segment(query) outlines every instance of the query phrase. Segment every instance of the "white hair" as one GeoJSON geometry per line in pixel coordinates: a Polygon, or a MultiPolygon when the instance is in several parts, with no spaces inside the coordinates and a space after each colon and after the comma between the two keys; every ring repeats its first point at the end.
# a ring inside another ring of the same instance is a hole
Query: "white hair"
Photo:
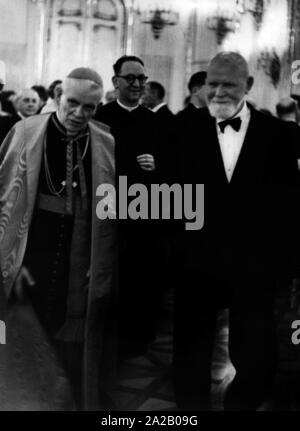
{"type": "Polygon", "coordinates": [[[213,57],[209,63],[208,68],[219,62],[226,63],[233,65],[239,70],[240,74],[246,77],[247,79],[249,76],[249,71],[248,64],[244,57],[240,54],[238,52],[228,51],[223,51],[219,53],[214,57],[213,57]]]}

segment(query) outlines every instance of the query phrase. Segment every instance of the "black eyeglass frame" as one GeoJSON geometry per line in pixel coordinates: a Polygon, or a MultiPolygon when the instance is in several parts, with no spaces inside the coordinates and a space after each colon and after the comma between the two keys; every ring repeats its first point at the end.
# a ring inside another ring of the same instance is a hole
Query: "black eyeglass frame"
{"type": "Polygon", "coordinates": [[[148,76],[142,75],[137,75],[130,74],[126,75],[116,75],[116,77],[120,77],[126,80],[126,82],[130,85],[131,85],[137,80],[138,80],[140,84],[145,84],[148,79],[148,76]]]}

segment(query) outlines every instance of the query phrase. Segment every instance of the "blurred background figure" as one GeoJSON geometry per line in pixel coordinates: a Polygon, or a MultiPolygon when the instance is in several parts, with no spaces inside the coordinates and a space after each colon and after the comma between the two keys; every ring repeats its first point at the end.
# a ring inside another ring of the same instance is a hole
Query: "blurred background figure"
{"type": "Polygon", "coordinates": [[[189,95],[185,97],[184,100],[184,108],[186,108],[190,102],[191,98],[191,96],[189,95]]]}
{"type": "Polygon", "coordinates": [[[261,108],[260,111],[262,113],[269,116],[272,116],[272,112],[270,110],[263,108],[261,108]]]}
{"type": "MultiPolygon", "coordinates": [[[[4,62],[0,60],[0,94],[1,94],[6,82],[6,71],[5,64],[4,62]]],[[[7,114],[3,109],[2,103],[0,103],[0,116],[6,116],[7,114]]]]}
{"type": "Polygon", "coordinates": [[[198,109],[206,106],[205,96],[204,89],[205,89],[206,73],[205,71],[199,71],[192,75],[188,83],[189,96],[184,100],[184,105],[185,105],[184,109],[178,112],[177,117],[182,121],[186,121],[191,115],[196,114],[198,109]]]}
{"type": "Polygon", "coordinates": [[[11,115],[16,115],[16,111],[14,105],[14,99],[16,94],[15,91],[11,90],[5,90],[0,93],[0,101],[2,108],[2,112],[4,112],[11,115]]]}
{"type": "Polygon", "coordinates": [[[17,113],[17,116],[21,119],[37,114],[39,110],[40,106],[40,99],[38,94],[35,90],[28,88],[24,89],[19,92],[15,99],[15,105],[17,113]]]}
{"type": "Polygon", "coordinates": [[[146,84],[144,93],[141,99],[142,104],[146,107],[154,112],[160,116],[165,120],[172,118],[173,120],[173,114],[168,107],[166,102],[164,101],[166,92],[162,84],[155,81],[151,81],[146,84]]]}
{"type": "MultiPolygon", "coordinates": [[[[291,97],[287,97],[280,99],[276,106],[277,117],[283,121],[288,122],[288,126],[290,130],[294,137],[294,154],[297,160],[298,170],[298,180],[300,185],[300,137],[299,118],[300,120],[299,113],[299,109],[297,101],[291,97]]],[[[300,277],[297,277],[298,280],[300,277]]]]}
{"type": "Polygon", "coordinates": [[[37,113],[40,113],[42,109],[46,103],[48,99],[48,92],[46,88],[44,86],[40,85],[34,85],[30,88],[36,91],[39,96],[39,107],[37,113]]]}
{"type": "Polygon", "coordinates": [[[105,93],[105,102],[106,104],[112,102],[116,100],[118,96],[117,91],[113,89],[114,90],[110,90],[105,93]]]}
{"type": "Polygon", "coordinates": [[[47,102],[43,107],[41,110],[41,113],[45,113],[54,112],[57,110],[59,101],[62,92],[61,83],[62,85],[62,80],[56,80],[52,82],[48,88],[48,97],[49,95],[47,102]]]}
{"type": "Polygon", "coordinates": [[[207,75],[205,71],[200,71],[192,75],[189,81],[188,86],[189,91],[191,96],[190,103],[196,107],[197,108],[205,107],[206,105],[204,89],[206,79],[206,75],[207,75]]]}
{"type": "Polygon", "coordinates": [[[10,113],[3,109],[2,100],[2,91],[5,85],[6,81],[6,69],[5,64],[4,62],[0,60],[0,114],[0,144],[1,146],[2,142],[10,129],[16,121],[17,119],[12,115],[10,113]]]}
{"type": "Polygon", "coordinates": [[[297,106],[297,102],[292,98],[290,97],[287,97],[280,99],[276,106],[276,110],[278,118],[284,121],[288,121],[298,123],[299,121],[299,111],[297,106]]]}
{"type": "Polygon", "coordinates": [[[141,98],[141,104],[145,107],[152,111],[155,115],[154,117],[158,134],[157,143],[158,141],[157,149],[161,165],[164,166],[164,173],[168,178],[171,174],[169,170],[174,163],[170,163],[170,154],[172,150],[172,146],[174,139],[175,119],[176,117],[170,109],[165,101],[166,92],[164,86],[160,83],[156,81],[149,81],[145,86],[145,88],[141,98]]]}

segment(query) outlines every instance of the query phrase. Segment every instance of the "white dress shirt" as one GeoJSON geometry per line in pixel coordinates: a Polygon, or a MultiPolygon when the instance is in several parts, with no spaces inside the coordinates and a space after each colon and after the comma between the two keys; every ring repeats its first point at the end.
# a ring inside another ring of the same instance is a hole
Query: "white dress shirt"
{"type": "Polygon", "coordinates": [[[243,107],[233,118],[240,117],[241,123],[240,130],[236,131],[229,125],[225,126],[224,133],[221,133],[218,123],[225,120],[217,119],[216,125],[218,138],[223,160],[225,170],[228,182],[230,182],[243,144],[249,123],[250,119],[250,111],[245,101],[243,107]]]}

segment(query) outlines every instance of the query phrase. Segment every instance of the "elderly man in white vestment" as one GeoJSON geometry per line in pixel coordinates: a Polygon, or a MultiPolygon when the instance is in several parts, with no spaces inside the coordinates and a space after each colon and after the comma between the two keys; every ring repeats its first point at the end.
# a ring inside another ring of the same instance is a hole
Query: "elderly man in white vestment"
{"type": "Polygon", "coordinates": [[[71,384],[77,408],[90,410],[106,408],[103,402],[110,381],[107,365],[113,344],[114,325],[111,313],[115,295],[114,279],[115,251],[115,229],[113,220],[98,220],[96,213],[96,190],[99,185],[106,183],[114,184],[114,140],[107,126],[91,119],[103,94],[102,78],[94,70],[87,68],[78,68],[71,71],[62,84],[62,94],[57,112],[34,116],[17,123],[7,136],[1,148],[0,157],[0,229],[1,281],[8,298],[20,304],[30,302],[50,344],[53,348],[71,384]]]}

